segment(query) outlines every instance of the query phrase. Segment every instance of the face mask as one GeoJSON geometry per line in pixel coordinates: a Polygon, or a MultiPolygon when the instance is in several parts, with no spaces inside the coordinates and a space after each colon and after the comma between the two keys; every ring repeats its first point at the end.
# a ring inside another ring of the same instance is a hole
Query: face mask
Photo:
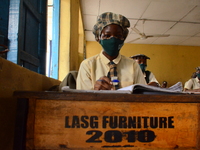
{"type": "Polygon", "coordinates": [[[101,44],[105,52],[110,56],[116,56],[118,55],[120,50],[124,43],[124,40],[121,40],[117,38],[113,37],[109,39],[100,40],[100,44],[101,44]]]}
{"type": "Polygon", "coordinates": [[[142,71],[143,72],[145,72],[147,65],[143,64],[139,64],[142,71]]]}
{"type": "Polygon", "coordinates": [[[200,73],[198,73],[196,74],[199,79],[200,79],[200,73]]]}

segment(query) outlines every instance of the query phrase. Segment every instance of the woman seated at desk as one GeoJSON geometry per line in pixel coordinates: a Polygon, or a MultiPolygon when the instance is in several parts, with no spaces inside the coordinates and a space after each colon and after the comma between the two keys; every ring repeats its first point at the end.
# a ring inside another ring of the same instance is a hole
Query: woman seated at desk
{"type": "Polygon", "coordinates": [[[128,34],[128,27],[130,27],[130,23],[128,19],[120,14],[116,14],[111,12],[107,12],[100,15],[93,29],[93,33],[97,42],[101,45],[103,49],[100,54],[94,56],[83,61],[80,66],[78,73],[76,89],[89,90],[114,90],[134,84],[138,83],[142,84],[146,84],[146,82],[142,72],[137,62],[131,59],[120,54],[119,52],[123,45],[126,38],[128,34]]]}

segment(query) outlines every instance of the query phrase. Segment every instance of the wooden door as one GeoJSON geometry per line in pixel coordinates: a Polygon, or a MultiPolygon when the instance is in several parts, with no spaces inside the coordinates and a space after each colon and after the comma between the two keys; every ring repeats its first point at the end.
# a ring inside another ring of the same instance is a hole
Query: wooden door
{"type": "Polygon", "coordinates": [[[46,28],[47,4],[47,0],[11,0],[10,2],[9,25],[9,31],[8,36],[10,42],[9,47],[10,47],[10,51],[8,54],[8,60],[9,60],[26,68],[39,73],[41,74],[45,74],[46,50],[46,28]]]}

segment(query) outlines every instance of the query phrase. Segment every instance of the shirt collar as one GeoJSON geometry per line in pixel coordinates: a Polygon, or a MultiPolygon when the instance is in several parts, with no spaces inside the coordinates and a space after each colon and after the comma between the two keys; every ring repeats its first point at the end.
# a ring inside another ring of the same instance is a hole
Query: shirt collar
{"type": "Polygon", "coordinates": [[[143,73],[144,77],[146,77],[146,73],[144,71],[143,73]]]}
{"type": "MultiPolygon", "coordinates": [[[[100,58],[102,59],[105,64],[107,64],[111,61],[103,54],[103,49],[100,54],[100,58]]],[[[121,59],[121,57],[122,57],[120,53],[119,53],[117,57],[113,60],[112,61],[116,64],[118,64],[121,59]]]]}
{"type": "Polygon", "coordinates": [[[198,84],[200,80],[199,80],[197,76],[195,79],[198,84]]]}

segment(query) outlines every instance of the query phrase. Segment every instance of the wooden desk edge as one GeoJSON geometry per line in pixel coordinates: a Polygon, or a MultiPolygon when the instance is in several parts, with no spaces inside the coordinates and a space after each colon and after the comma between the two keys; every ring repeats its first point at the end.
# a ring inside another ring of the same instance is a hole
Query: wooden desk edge
{"type": "Polygon", "coordinates": [[[66,92],[48,91],[14,91],[13,96],[19,99],[23,98],[24,99],[31,99],[29,98],[36,99],[56,100],[81,101],[94,101],[113,102],[149,102],[168,103],[200,103],[200,95],[190,94],[176,94],[178,95],[172,94],[162,95],[156,94],[152,95],[142,94],[135,94],[115,93],[78,93],[66,92]]]}

